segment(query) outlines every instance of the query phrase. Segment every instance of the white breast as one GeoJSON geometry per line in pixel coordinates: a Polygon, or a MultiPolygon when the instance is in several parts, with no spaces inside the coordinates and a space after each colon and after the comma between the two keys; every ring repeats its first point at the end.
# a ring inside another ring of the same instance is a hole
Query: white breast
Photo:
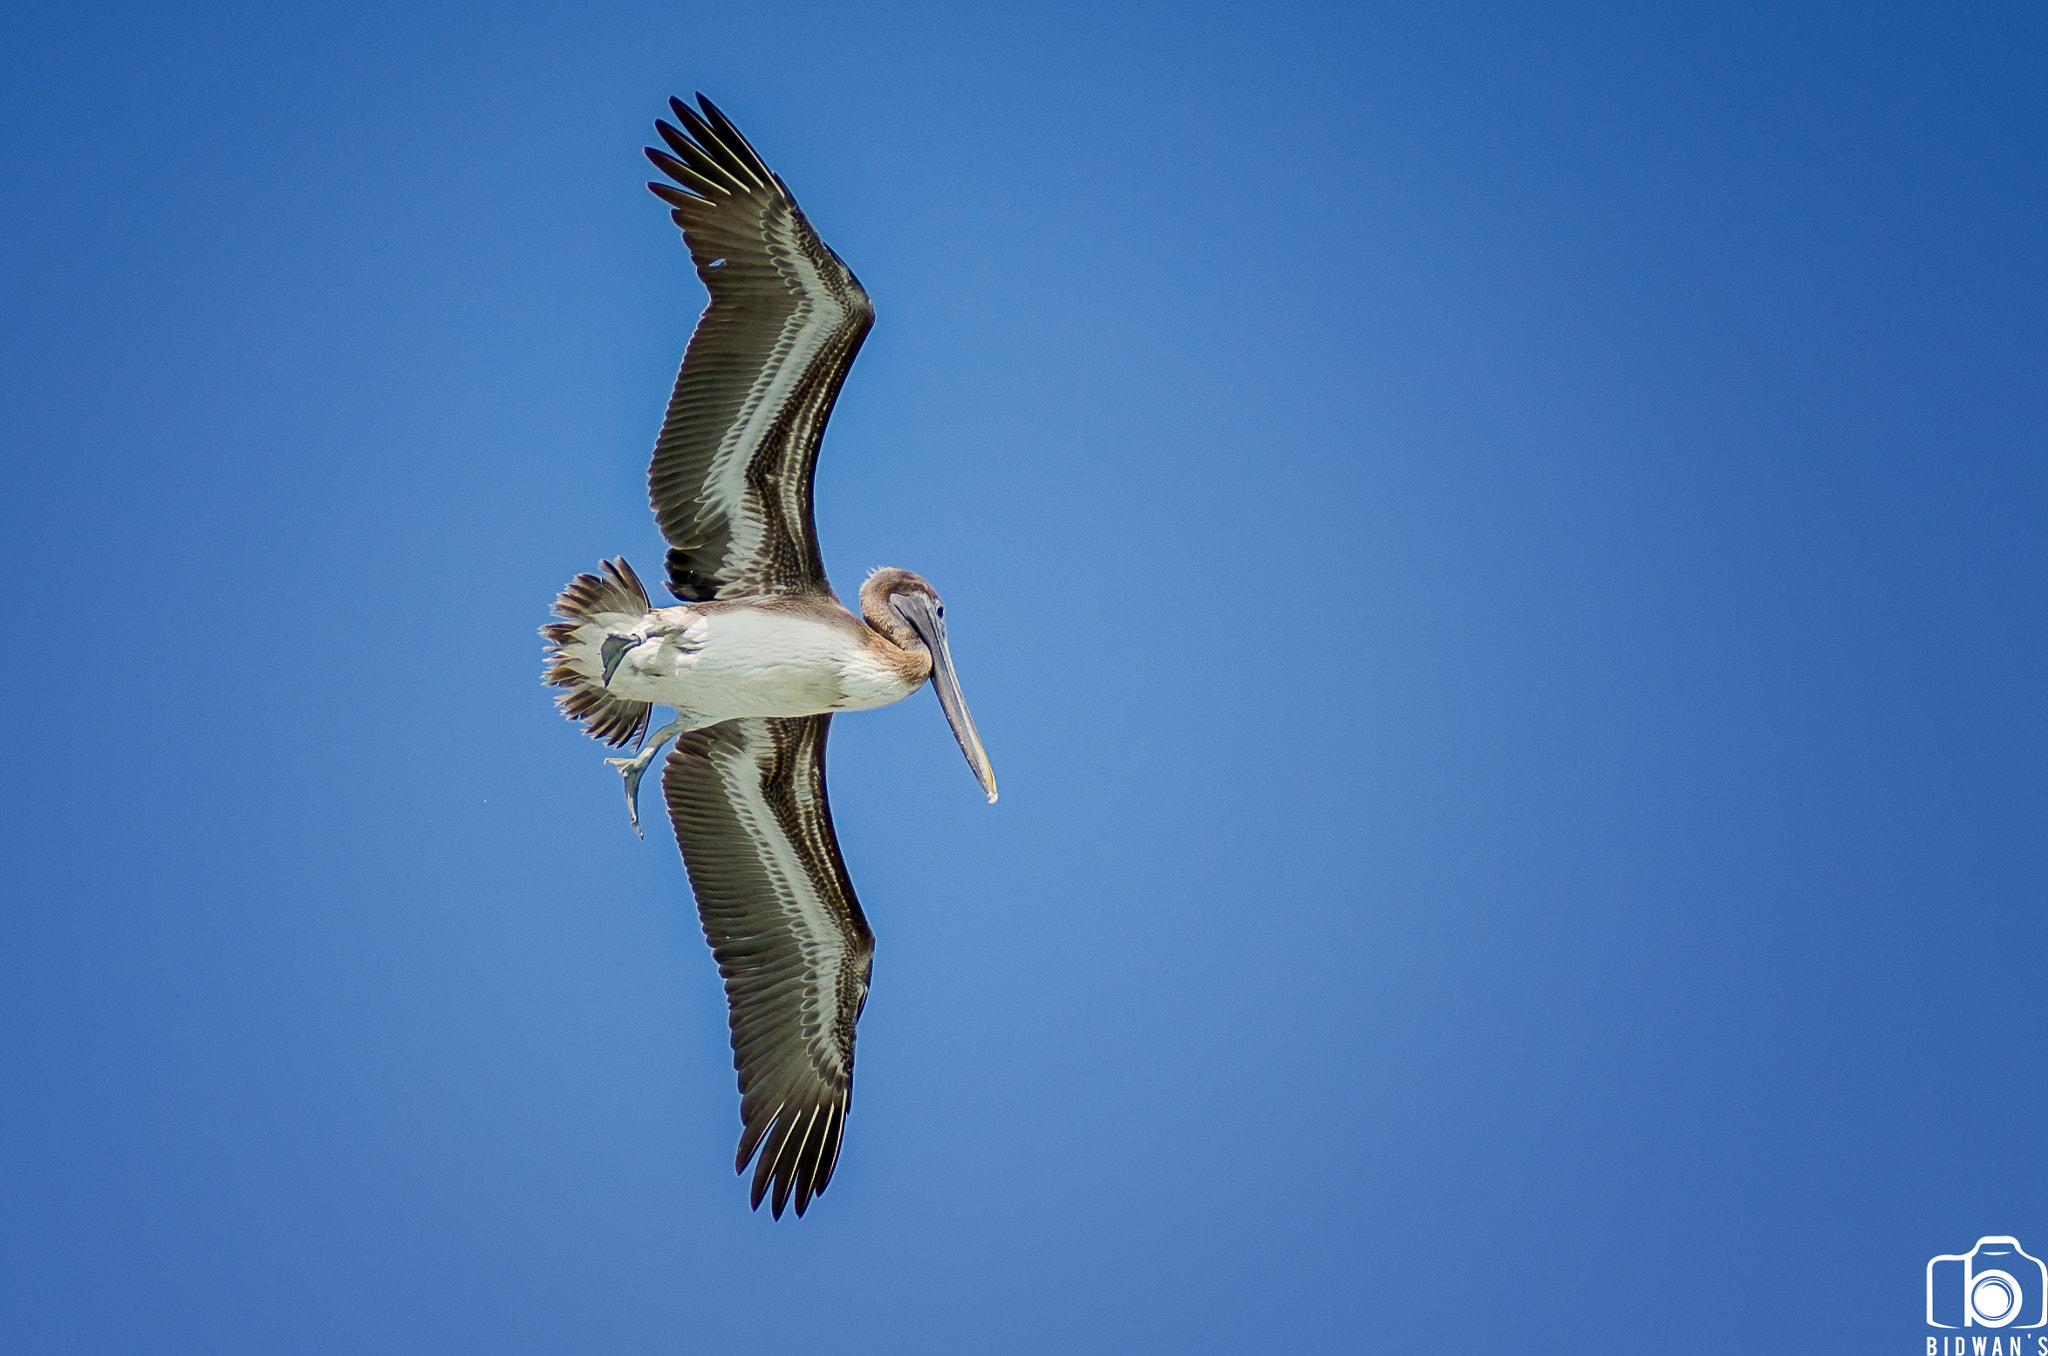
{"type": "Polygon", "coordinates": [[[901,699],[915,689],[867,649],[857,628],[791,609],[742,606],[686,613],[682,627],[660,627],[661,612],[649,615],[648,638],[625,655],[610,688],[626,698],[676,707],[698,726],[743,716],[795,716],[882,706],[901,699]]]}

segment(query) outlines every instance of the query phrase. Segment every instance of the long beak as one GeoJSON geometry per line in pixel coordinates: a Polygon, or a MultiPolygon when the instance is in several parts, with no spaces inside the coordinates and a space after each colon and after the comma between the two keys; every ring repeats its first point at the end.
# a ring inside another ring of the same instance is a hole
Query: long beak
{"type": "Polygon", "coordinates": [[[944,622],[929,598],[920,594],[896,594],[890,600],[897,611],[917,632],[932,656],[932,685],[957,741],[990,803],[994,803],[998,796],[994,774],[973,722],[951,659],[944,622]]]}

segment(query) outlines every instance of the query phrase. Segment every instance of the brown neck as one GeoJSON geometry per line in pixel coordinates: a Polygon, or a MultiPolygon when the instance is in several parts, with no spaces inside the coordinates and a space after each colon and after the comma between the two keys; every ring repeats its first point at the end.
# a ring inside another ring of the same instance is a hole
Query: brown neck
{"type": "Polygon", "coordinates": [[[882,644],[875,647],[884,659],[910,681],[921,682],[931,674],[933,658],[916,630],[890,605],[889,599],[897,593],[913,590],[929,592],[930,586],[911,572],[893,568],[875,570],[862,585],[859,602],[862,619],[882,644]]]}
{"type": "Polygon", "coordinates": [[[922,585],[924,581],[910,572],[890,567],[875,570],[863,583],[859,597],[861,616],[868,626],[901,649],[921,652],[925,647],[914,629],[889,605],[889,598],[907,586],[922,585]]]}

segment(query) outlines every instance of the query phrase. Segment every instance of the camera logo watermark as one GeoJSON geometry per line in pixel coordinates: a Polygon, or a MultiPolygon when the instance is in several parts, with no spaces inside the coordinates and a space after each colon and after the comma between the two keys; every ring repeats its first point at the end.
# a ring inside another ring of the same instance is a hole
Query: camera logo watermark
{"type": "Polygon", "coordinates": [[[2026,1253],[2013,1236],[1984,1236],[1968,1254],[1936,1255],[1926,1267],[1926,1317],[1928,1325],[1945,1328],[2040,1328],[2048,1324],[2048,1266],[2026,1253]]]}

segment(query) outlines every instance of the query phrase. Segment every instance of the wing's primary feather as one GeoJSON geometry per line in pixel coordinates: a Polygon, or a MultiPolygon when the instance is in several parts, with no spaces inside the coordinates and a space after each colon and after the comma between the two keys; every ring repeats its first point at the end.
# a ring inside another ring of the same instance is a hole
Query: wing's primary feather
{"type": "Polygon", "coordinates": [[[814,590],[826,586],[812,512],[812,479],[820,437],[844,379],[872,322],[873,307],[857,279],[817,235],[784,185],[720,111],[700,94],[701,113],[671,99],[680,128],[659,120],[655,126],[668,151],[648,149],[649,160],[679,186],[648,184],[671,208],[711,299],[689,342],[649,470],[650,501],[668,543],[668,589],[688,601],[814,590]]]}
{"type": "Polygon", "coordinates": [[[799,1217],[832,1176],[850,1103],[856,1023],[866,998],[874,943],[839,852],[826,799],[823,756],[831,717],[737,719],[680,736],[664,768],[664,795],[698,904],[702,924],[725,981],[744,1127],[736,1155],[737,1172],[756,1160],[751,1197],[756,1208],[772,1188],[772,1212],[778,1218],[792,1197],[799,1217]]]}

